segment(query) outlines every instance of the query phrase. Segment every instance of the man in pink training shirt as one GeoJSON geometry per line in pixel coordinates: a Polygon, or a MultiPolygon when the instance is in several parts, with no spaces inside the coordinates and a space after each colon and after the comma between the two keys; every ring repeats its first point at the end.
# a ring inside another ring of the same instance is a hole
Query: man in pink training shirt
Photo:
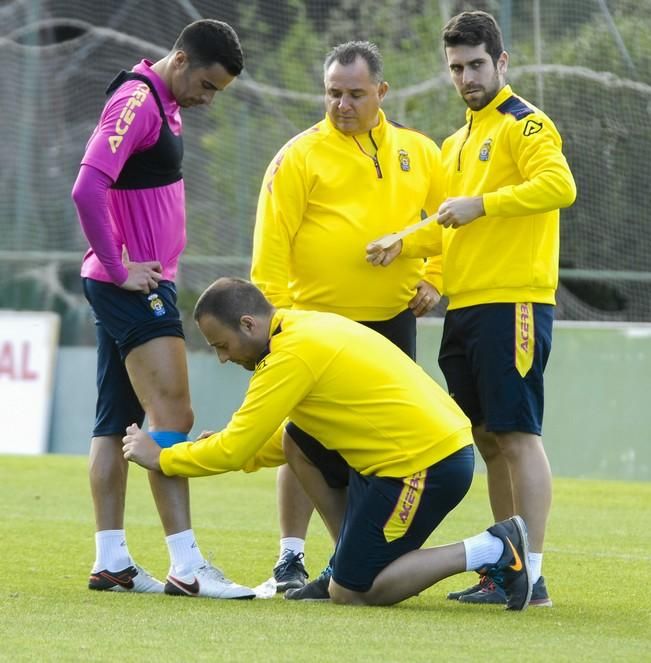
{"type": "Polygon", "coordinates": [[[168,55],[154,64],[144,59],[129,72],[122,71],[108,87],[108,100],[86,149],[72,194],[83,230],[91,246],[84,258],[81,272],[85,294],[95,314],[98,346],[96,419],[91,443],[89,468],[96,523],[96,557],[89,581],[89,589],[157,593],[218,598],[253,598],[253,591],[232,582],[202,557],[191,527],[188,480],[152,472],[148,478],[163,526],[170,555],[170,569],[165,585],[151,576],[131,558],[126,544],[124,523],[127,465],[122,456],[121,439],[128,425],[148,419],[151,436],[164,448],[186,439],[193,424],[182,323],[176,304],[175,280],[179,257],[186,243],[184,187],[181,170],[183,147],[180,108],[211,103],[216,93],[224,90],[243,69],[243,56],[237,35],[229,25],[215,20],[199,20],[185,27],[168,55]]]}

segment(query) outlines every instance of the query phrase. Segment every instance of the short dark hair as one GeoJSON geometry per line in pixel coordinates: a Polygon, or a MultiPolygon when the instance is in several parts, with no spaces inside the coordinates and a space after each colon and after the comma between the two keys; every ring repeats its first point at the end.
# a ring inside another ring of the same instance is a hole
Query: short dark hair
{"type": "Polygon", "coordinates": [[[324,63],[324,76],[331,64],[336,61],[343,65],[347,65],[351,64],[359,57],[363,58],[367,64],[371,77],[375,82],[379,83],[383,82],[383,58],[376,44],[368,41],[350,41],[336,46],[327,54],[324,63]]]}
{"type": "Polygon", "coordinates": [[[231,76],[238,76],[244,68],[243,52],[237,35],[234,29],[227,23],[212,19],[200,19],[186,26],[179,35],[172,50],[183,50],[187,55],[191,67],[207,67],[219,62],[231,76]]]}
{"type": "Polygon", "coordinates": [[[484,45],[495,65],[504,48],[502,33],[494,17],[490,13],[479,11],[465,11],[451,18],[443,29],[443,39],[445,47],[450,47],[462,45],[475,46],[484,45]]]}
{"type": "Polygon", "coordinates": [[[196,322],[206,315],[210,315],[229,327],[235,329],[239,329],[241,316],[246,315],[268,315],[272,313],[273,307],[256,286],[247,280],[234,277],[222,277],[213,282],[201,295],[196,303],[193,315],[196,322]]]}

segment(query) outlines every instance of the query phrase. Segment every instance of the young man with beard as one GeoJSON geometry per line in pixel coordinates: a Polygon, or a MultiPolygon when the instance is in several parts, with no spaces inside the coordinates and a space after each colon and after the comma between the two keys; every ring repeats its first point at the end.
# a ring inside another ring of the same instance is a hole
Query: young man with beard
{"type": "MultiPolygon", "coordinates": [[[[388,265],[399,255],[410,257],[442,254],[443,293],[450,298],[438,360],[450,392],[472,422],[474,440],[486,464],[490,504],[496,521],[521,513],[528,526],[533,583],[532,606],[552,606],[541,571],[545,528],[551,504],[552,482],[550,468],[541,437],[544,396],[543,375],[551,347],[553,310],[558,279],[559,247],[559,209],[572,205],[576,196],[575,184],[562,150],[562,140],[550,118],[527,101],[515,95],[505,80],[509,59],[504,49],[501,32],[494,18],[483,11],[469,11],[453,17],[443,29],[445,52],[452,81],[468,107],[466,124],[442,144],[442,157],[447,179],[447,197],[438,209],[438,222],[385,249],[372,242],[367,249],[367,260],[376,265],[388,265]]],[[[485,574],[474,587],[448,595],[450,599],[479,604],[505,603],[504,593],[485,574]]]]}

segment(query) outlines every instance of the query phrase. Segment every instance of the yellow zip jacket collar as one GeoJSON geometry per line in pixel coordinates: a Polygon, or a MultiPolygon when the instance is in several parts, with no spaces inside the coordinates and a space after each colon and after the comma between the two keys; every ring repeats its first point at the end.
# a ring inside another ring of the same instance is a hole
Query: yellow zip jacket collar
{"type": "Polygon", "coordinates": [[[483,108],[476,111],[469,108],[466,109],[466,123],[476,126],[483,120],[491,117],[498,108],[500,106],[511,97],[514,96],[510,85],[505,85],[497,94],[493,100],[483,108]]]}

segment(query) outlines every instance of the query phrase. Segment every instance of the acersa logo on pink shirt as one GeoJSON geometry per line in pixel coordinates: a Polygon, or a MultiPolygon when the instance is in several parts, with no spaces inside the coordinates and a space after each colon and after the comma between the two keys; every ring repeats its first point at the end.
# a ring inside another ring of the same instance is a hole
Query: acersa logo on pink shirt
{"type": "Polygon", "coordinates": [[[135,119],[135,110],[143,104],[150,92],[149,86],[143,82],[138,85],[127,101],[115,125],[115,134],[108,137],[108,140],[112,153],[115,154],[134,119],[135,119]]]}

